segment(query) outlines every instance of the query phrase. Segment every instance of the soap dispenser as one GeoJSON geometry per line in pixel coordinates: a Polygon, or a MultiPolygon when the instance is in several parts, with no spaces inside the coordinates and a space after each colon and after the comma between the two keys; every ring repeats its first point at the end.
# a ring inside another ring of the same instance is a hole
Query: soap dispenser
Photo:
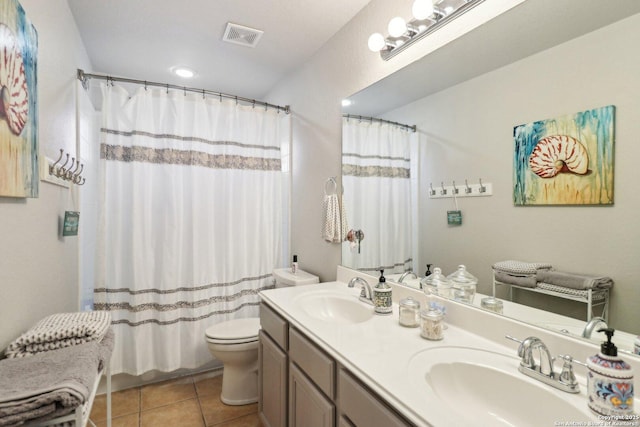
{"type": "Polygon", "coordinates": [[[378,284],[374,287],[373,292],[373,296],[374,310],[375,314],[392,314],[392,290],[391,286],[386,283],[386,279],[383,274],[385,270],[381,270],[381,275],[378,284]]]}
{"type": "Polygon", "coordinates": [[[588,368],[587,381],[588,405],[591,410],[597,414],[605,416],[614,416],[618,417],[633,416],[633,402],[634,398],[633,381],[633,372],[629,364],[617,356],[617,348],[611,340],[615,330],[611,328],[602,328],[597,332],[605,332],[608,341],[602,343],[600,353],[588,358],[587,363],[588,368]]]}

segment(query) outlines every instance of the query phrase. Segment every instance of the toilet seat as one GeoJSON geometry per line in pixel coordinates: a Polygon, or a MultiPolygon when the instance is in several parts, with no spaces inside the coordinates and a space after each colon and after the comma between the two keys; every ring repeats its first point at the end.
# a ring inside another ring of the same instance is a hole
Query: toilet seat
{"type": "Polygon", "coordinates": [[[260,318],[244,318],[242,319],[234,319],[213,325],[207,328],[205,332],[206,339],[208,342],[220,345],[228,345],[249,343],[258,341],[258,333],[260,329],[260,318]]]}

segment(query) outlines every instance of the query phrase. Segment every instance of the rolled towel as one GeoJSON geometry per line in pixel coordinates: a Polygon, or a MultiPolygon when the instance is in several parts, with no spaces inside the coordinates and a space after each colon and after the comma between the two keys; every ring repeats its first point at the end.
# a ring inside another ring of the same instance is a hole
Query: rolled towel
{"type": "Polygon", "coordinates": [[[536,287],[537,281],[535,275],[519,276],[513,275],[499,271],[494,271],[494,276],[496,280],[502,283],[524,287],[532,288],[536,287]]]}
{"type": "Polygon", "coordinates": [[[542,270],[548,270],[552,268],[552,265],[548,263],[532,262],[525,262],[513,260],[503,261],[497,262],[492,266],[493,270],[502,272],[514,275],[535,275],[537,271],[542,270]]]}
{"type": "Polygon", "coordinates": [[[558,286],[581,290],[609,288],[613,286],[613,281],[610,277],[604,276],[587,275],[549,270],[541,270],[536,273],[536,278],[538,282],[542,282],[558,286]]]}

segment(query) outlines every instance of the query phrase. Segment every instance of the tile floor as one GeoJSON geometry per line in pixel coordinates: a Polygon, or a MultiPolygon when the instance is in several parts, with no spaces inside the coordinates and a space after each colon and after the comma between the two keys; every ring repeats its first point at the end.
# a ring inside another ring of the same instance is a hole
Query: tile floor
{"type": "MultiPolygon", "coordinates": [[[[210,377],[205,374],[201,374],[125,390],[112,393],[112,427],[261,427],[257,412],[257,404],[238,406],[224,405],[220,400],[222,376],[210,377]]],[[[99,427],[106,427],[106,395],[97,395],[89,418],[99,427]]]]}

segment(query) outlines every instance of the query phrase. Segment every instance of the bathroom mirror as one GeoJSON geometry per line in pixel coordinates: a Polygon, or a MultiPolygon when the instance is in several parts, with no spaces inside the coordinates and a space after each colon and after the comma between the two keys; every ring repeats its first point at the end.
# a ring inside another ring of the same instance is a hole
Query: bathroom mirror
{"type": "MultiPolygon", "coordinates": [[[[442,268],[443,273],[450,274],[462,263],[479,279],[478,292],[491,295],[493,262],[512,259],[552,263],[557,270],[611,276],[615,282],[610,298],[609,325],[633,336],[640,334],[640,289],[637,285],[640,229],[635,220],[640,203],[633,187],[635,166],[632,159],[640,153],[633,139],[640,131],[632,118],[640,114],[639,103],[628,94],[640,91],[640,63],[630,54],[635,48],[633,41],[640,37],[640,2],[629,0],[617,2],[615,9],[605,0],[528,0],[495,19],[350,97],[351,105],[342,109],[345,114],[368,116],[418,126],[413,141],[419,147],[412,221],[412,269],[422,277],[428,263],[442,268]],[[513,203],[513,128],[518,125],[555,117],[613,104],[617,113],[615,121],[615,202],[613,206],[556,206],[516,207],[513,203]],[[493,195],[489,197],[430,199],[428,190],[446,185],[464,186],[465,178],[470,183],[493,183],[493,195]],[[461,225],[447,224],[447,212],[451,210],[461,210],[461,225]]],[[[535,308],[527,316],[512,314],[530,323],[541,325],[542,313],[559,313],[569,319],[585,319],[584,304],[533,293],[515,292],[514,301],[535,308]]],[[[375,206],[362,206],[371,217],[376,215],[375,206]]],[[[508,290],[499,288],[496,296],[507,299],[508,290]]],[[[390,221],[387,225],[391,237],[398,224],[390,221]]],[[[372,234],[365,229],[362,245],[366,245],[372,234]]],[[[343,265],[357,268],[348,257],[343,257],[343,265]]]]}

